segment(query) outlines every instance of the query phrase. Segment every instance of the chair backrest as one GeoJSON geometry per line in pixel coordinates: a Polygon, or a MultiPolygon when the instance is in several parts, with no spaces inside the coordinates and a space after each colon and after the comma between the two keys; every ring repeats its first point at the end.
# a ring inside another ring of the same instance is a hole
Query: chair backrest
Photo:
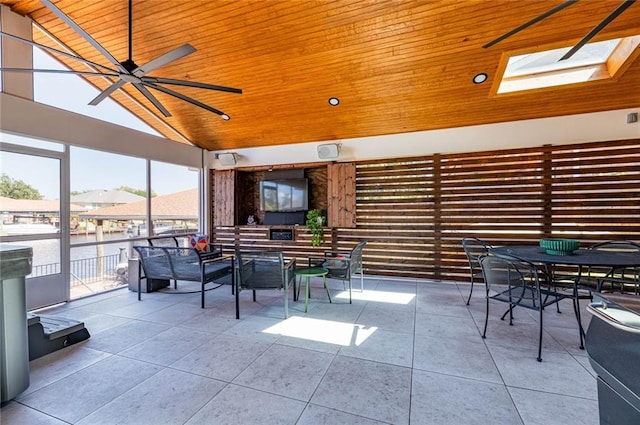
{"type": "Polygon", "coordinates": [[[168,255],[163,247],[145,246],[132,246],[138,253],[141,264],[146,276],[153,278],[171,278],[173,275],[173,271],[170,259],[168,255]]]}
{"type": "Polygon", "coordinates": [[[179,246],[178,242],[176,238],[172,236],[164,236],[166,237],[151,238],[147,239],[150,246],[165,247],[177,247],[179,246]]]}
{"type": "Polygon", "coordinates": [[[276,289],[283,288],[288,277],[284,265],[284,258],[282,252],[270,251],[235,251],[239,276],[239,285],[241,289],[276,289]]]}
{"type": "Polygon", "coordinates": [[[515,304],[528,304],[535,303],[540,297],[540,282],[539,271],[535,265],[526,261],[513,257],[490,255],[481,255],[478,259],[486,285],[488,297],[494,294],[502,294],[502,300],[505,301],[508,297],[515,304]]]}
{"type": "Polygon", "coordinates": [[[349,257],[350,259],[350,268],[351,273],[358,273],[362,272],[363,265],[362,264],[362,259],[363,249],[367,242],[365,239],[356,245],[352,250],[349,257]]]}
{"type": "Polygon", "coordinates": [[[480,270],[480,264],[478,260],[480,256],[488,254],[491,247],[491,245],[477,238],[473,237],[466,237],[462,239],[462,245],[470,266],[472,274],[473,273],[480,270]]]}

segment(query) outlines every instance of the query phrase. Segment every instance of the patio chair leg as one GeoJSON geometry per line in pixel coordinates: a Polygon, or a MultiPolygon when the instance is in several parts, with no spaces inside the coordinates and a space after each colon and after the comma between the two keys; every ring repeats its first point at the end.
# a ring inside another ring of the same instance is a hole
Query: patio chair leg
{"type": "Polygon", "coordinates": [[[236,319],[240,319],[239,299],[239,288],[235,288],[235,292],[236,308],[236,319]]]}
{"type": "Polygon", "coordinates": [[[486,312],[484,328],[482,336],[483,339],[486,338],[486,334],[488,322],[489,310],[489,299],[487,296],[486,301],[486,312]]]}
{"type": "Polygon", "coordinates": [[[508,313],[509,314],[511,311],[512,307],[510,306],[508,310],[506,310],[504,314],[501,316],[501,320],[504,320],[508,313]]]}
{"type": "Polygon", "coordinates": [[[575,313],[579,329],[579,335],[580,343],[579,347],[582,351],[584,348],[584,331],[582,327],[580,310],[579,301],[577,294],[574,297],[573,301],[574,313],[575,313]]]}
{"type": "Polygon", "coordinates": [[[332,302],[329,290],[327,285],[326,276],[323,276],[323,280],[324,286],[328,296],[330,304],[332,302]]]}
{"type": "Polygon", "coordinates": [[[287,319],[288,319],[288,284],[285,283],[284,294],[284,318],[287,319]]]}
{"type": "Polygon", "coordinates": [[[539,331],[539,337],[538,354],[537,361],[541,362],[542,361],[541,354],[542,346],[543,326],[543,311],[540,307],[539,313],[540,317],[539,318],[540,322],[539,331]]]}
{"type": "Polygon", "coordinates": [[[473,281],[473,276],[471,279],[471,283],[470,292],[467,300],[466,305],[470,305],[470,300],[472,296],[474,282],[473,281]]]}

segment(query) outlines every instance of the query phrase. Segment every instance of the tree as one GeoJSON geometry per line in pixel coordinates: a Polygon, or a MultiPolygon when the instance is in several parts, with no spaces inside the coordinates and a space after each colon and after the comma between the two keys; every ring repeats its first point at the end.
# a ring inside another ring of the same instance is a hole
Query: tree
{"type": "Polygon", "coordinates": [[[41,200],[42,196],[39,191],[21,180],[16,180],[3,173],[0,177],[0,196],[16,199],[22,199],[41,200]]]}
{"type": "MultiPolygon", "coordinates": [[[[147,193],[146,190],[140,189],[136,189],[126,186],[121,186],[114,189],[115,190],[119,190],[124,191],[144,197],[146,197],[147,193]]],[[[155,192],[153,190],[151,193],[151,197],[153,197],[157,196],[155,192]]]]}

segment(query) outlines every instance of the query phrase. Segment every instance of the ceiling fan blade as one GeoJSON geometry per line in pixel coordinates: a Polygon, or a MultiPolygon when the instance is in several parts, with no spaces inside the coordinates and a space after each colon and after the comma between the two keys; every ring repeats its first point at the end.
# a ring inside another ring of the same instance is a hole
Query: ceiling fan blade
{"type": "Polygon", "coordinates": [[[88,104],[94,106],[95,106],[112,94],[115,91],[124,85],[127,82],[124,80],[120,80],[110,85],[108,88],[103,91],[88,104]]]}
{"type": "Polygon", "coordinates": [[[25,43],[39,48],[45,50],[70,58],[83,62],[94,67],[98,67],[109,71],[113,73],[117,73],[117,70],[108,67],[86,59],[80,57],[63,51],[40,44],[17,36],[0,31],[0,36],[25,43]]]}
{"type": "Polygon", "coordinates": [[[139,83],[132,83],[151,103],[166,117],[170,117],[172,116],[168,110],[155,98],[143,84],[139,83]]]}
{"type": "Polygon", "coordinates": [[[509,37],[523,30],[569,6],[577,2],[579,0],[568,0],[563,3],[549,10],[525,23],[519,26],[495,39],[489,42],[482,46],[484,48],[488,48],[509,37]]]}
{"type": "Polygon", "coordinates": [[[47,73],[68,74],[90,76],[113,77],[117,77],[120,75],[116,73],[105,73],[85,71],[64,70],[52,69],[42,69],[20,68],[10,68],[0,67],[0,71],[13,72],[24,72],[47,73]]]}
{"type": "Polygon", "coordinates": [[[195,82],[184,80],[180,80],[157,77],[141,77],[142,81],[147,83],[154,84],[158,83],[192,87],[213,90],[235,93],[242,94],[242,90],[237,88],[228,87],[203,83],[195,82]]]}
{"type": "Polygon", "coordinates": [[[196,51],[194,47],[189,44],[185,44],[164,54],[139,67],[132,72],[135,76],[140,77],[145,75],[150,72],[167,64],[190,54],[196,51]]]}
{"type": "Polygon", "coordinates": [[[566,60],[572,56],[581,48],[586,44],[598,33],[605,27],[625,10],[633,4],[637,0],[623,0],[619,6],[597,25],[563,56],[558,60],[566,60]]]}
{"type": "Polygon", "coordinates": [[[78,25],[49,0],[40,0],[45,6],[68,25],[88,42],[116,67],[120,70],[126,72],[124,68],[109,52],[78,25]]]}
{"type": "Polygon", "coordinates": [[[222,116],[226,115],[221,111],[203,103],[174,91],[158,85],[143,82],[144,85],[154,89],[165,93],[185,101],[199,107],[219,115],[222,116]]]}

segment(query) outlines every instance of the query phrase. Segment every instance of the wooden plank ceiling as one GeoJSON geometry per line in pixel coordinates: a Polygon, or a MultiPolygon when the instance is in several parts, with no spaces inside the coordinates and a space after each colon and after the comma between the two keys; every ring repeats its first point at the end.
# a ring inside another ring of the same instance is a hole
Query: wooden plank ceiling
{"type": "MultiPolygon", "coordinates": [[[[622,0],[581,1],[486,50],[482,45],[564,1],[560,0],[453,0],[431,1],[384,0],[215,0],[133,0],[133,60],[141,65],[185,43],[191,43],[198,51],[148,74],[152,76],[188,80],[241,88],[243,95],[190,88],[172,88],[229,114],[232,120],[226,121],[212,113],[162,93],[153,92],[174,116],[165,118],[128,83],[125,87],[128,94],[153,112],[155,119],[119,91],[112,97],[173,140],[176,136],[158,123],[160,119],[196,145],[211,150],[219,150],[362,137],[591,112],[640,106],[640,59],[636,59],[619,79],[495,97],[490,94],[503,52],[572,46],[620,4],[622,0]],[[472,76],[485,71],[490,79],[482,85],[473,85],[472,76]],[[339,107],[329,107],[328,97],[339,97],[339,107]]],[[[57,6],[122,62],[128,57],[128,0],[53,0],[57,6]]],[[[109,66],[105,58],[37,0],[0,0],[15,12],[29,17],[82,57],[109,66]]],[[[640,1],[629,8],[603,30],[593,41],[640,34],[640,1]]],[[[39,43],[56,46],[37,31],[33,38],[39,43]]],[[[91,77],[92,83],[104,90],[109,82],[91,77]]],[[[87,70],[82,63],[72,63],[74,70],[87,70]]]]}

